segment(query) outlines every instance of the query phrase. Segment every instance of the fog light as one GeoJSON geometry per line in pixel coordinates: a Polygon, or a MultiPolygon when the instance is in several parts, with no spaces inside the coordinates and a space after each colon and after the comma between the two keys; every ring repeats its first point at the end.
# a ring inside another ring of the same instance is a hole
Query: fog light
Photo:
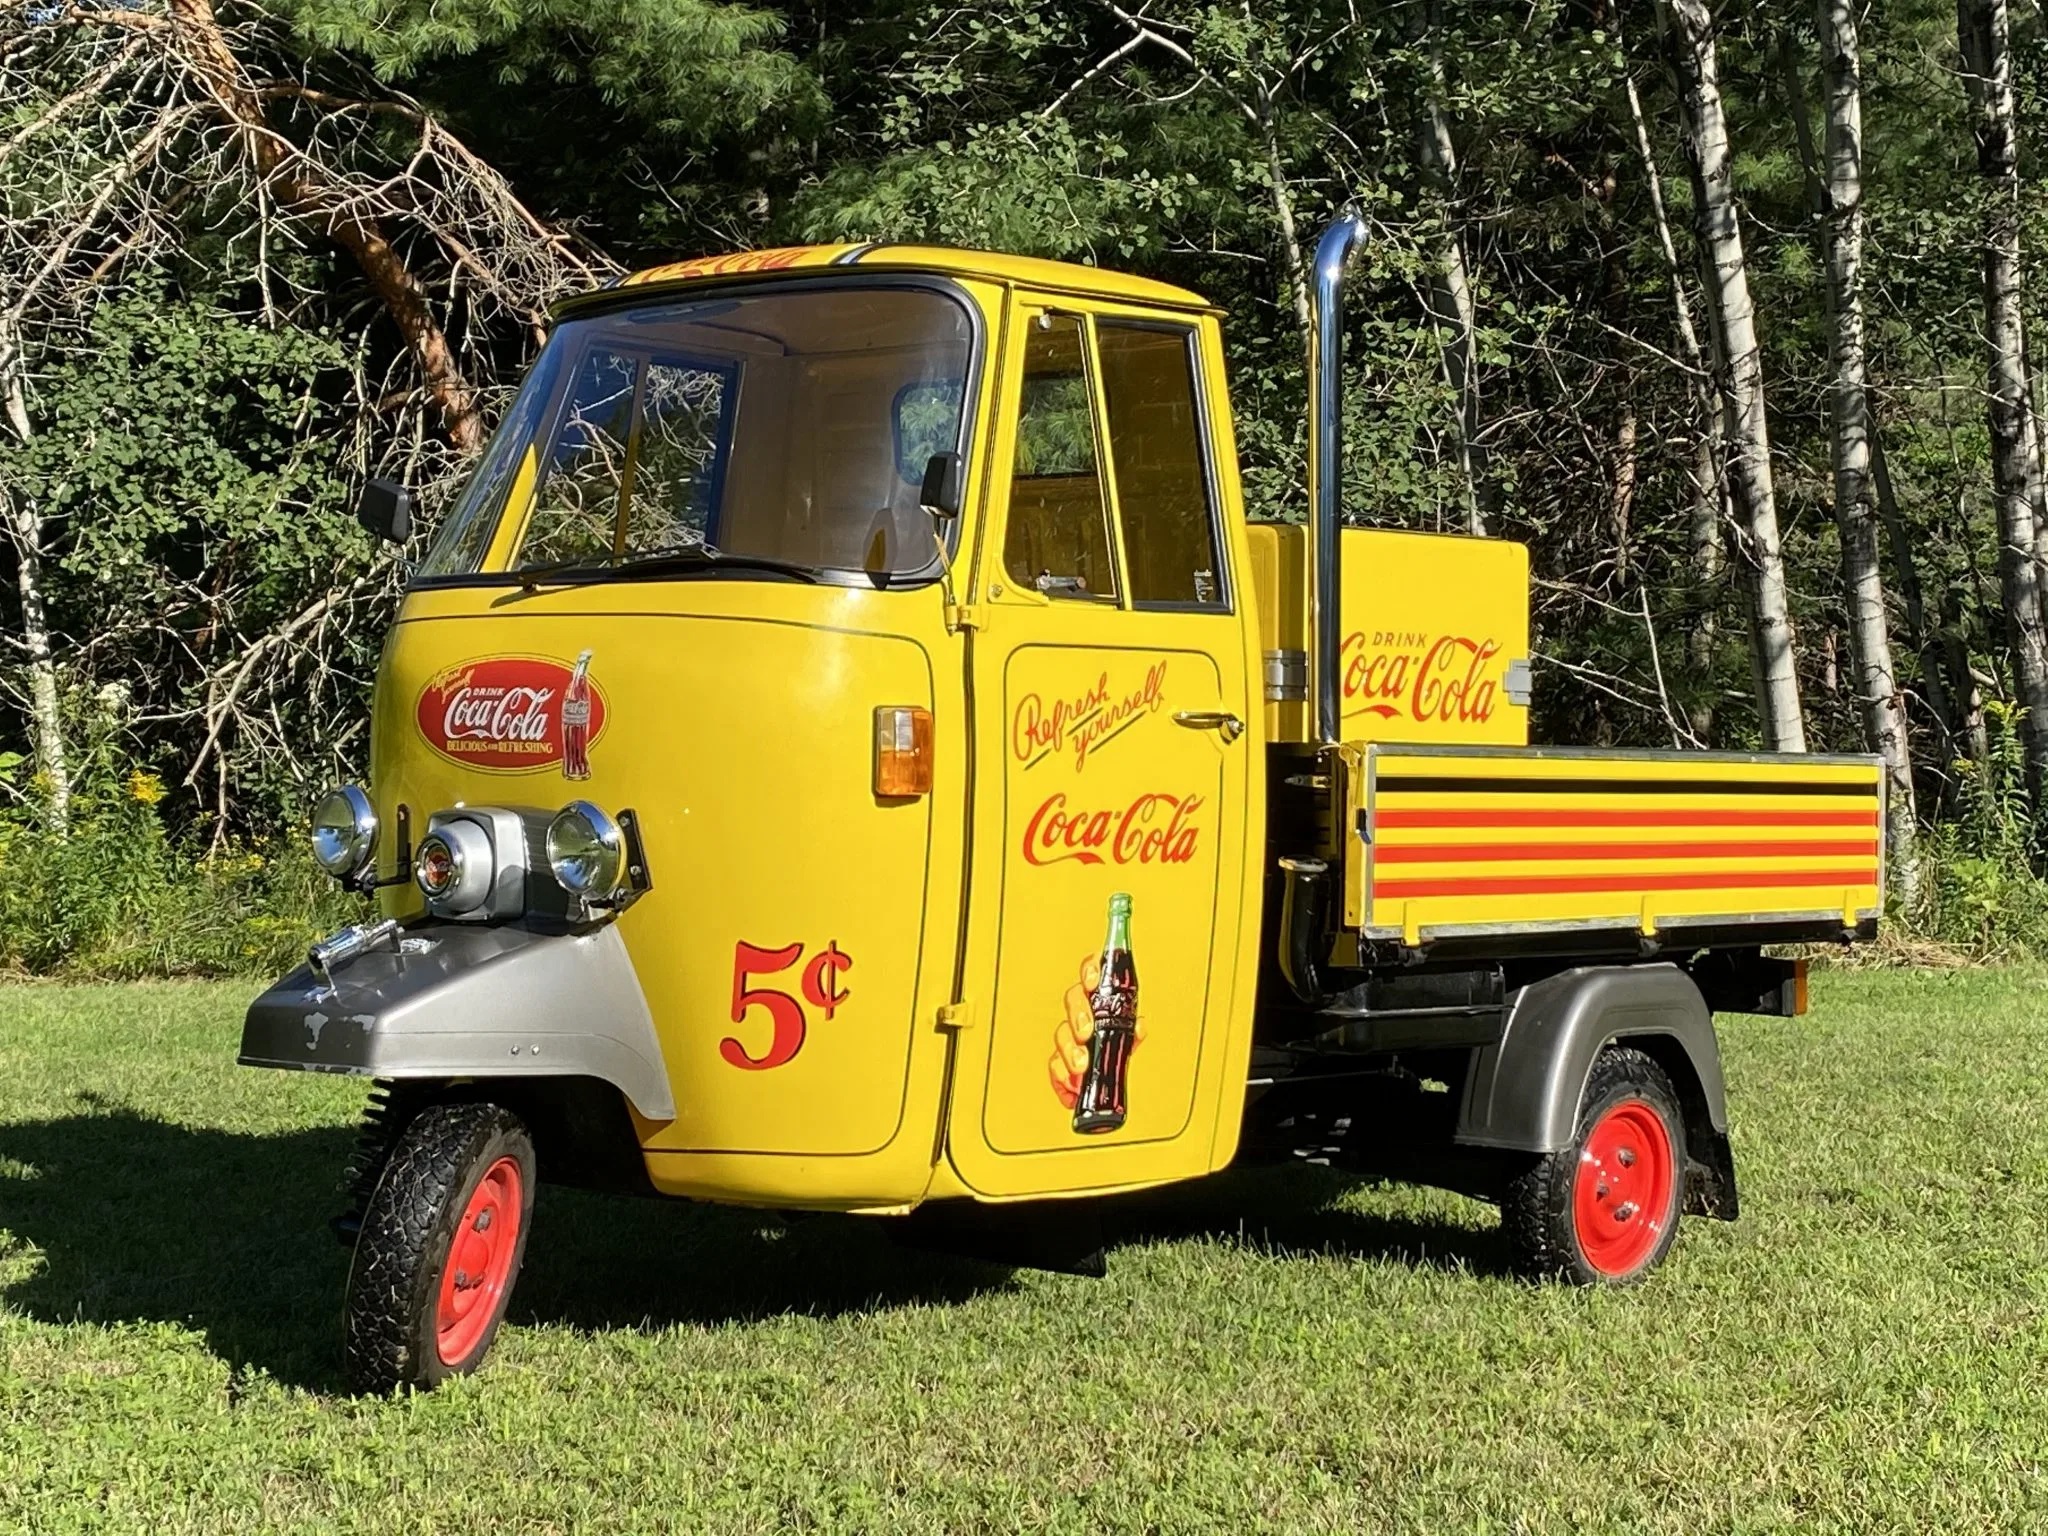
{"type": "Polygon", "coordinates": [[[350,881],[367,869],[374,854],[378,826],[374,809],[365,791],[353,785],[343,785],[330,789],[319,802],[311,822],[312,852],[323,869],[339,880],[350,881]]]}
{"type": "Polygon", "coordinates": [[[618,825],[602,809],[587,801],[573,801],[552,820],[546,835],[546,852],[553,875],[567,893],[583,901],[604,901],[619,893],[624,862],[624,841],[618,825]]]}

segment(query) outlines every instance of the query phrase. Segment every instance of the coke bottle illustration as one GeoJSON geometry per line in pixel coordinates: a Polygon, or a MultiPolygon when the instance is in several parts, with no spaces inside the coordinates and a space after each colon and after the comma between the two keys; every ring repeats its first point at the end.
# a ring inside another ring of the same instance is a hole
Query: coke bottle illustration
{"type": "Polygon", "coordinates": [[[1130,924],[1132,902],[1129,894],[1117,893],[1110,898],[1108,931],[1101,960],[1100,978],[1090,1000],[1093,1023],[1087,1064],[1074,1106],[1073,1129],[1079,1133],[1104,1133],[1124,1125],[1127,1112],[1127,1068],[1135,1037],[1138,1008],[1138,979],[1131,947],[1130,924]]]}
{"type": "Polygon", "coordinates": [[[590,779],[592,773],[588,757],[589,731],[592,713],[588,674],[593,652],[587,649],[579,654],[561,707],[563,757],[562,761],[564,778],[574,781],[590,779]]]}

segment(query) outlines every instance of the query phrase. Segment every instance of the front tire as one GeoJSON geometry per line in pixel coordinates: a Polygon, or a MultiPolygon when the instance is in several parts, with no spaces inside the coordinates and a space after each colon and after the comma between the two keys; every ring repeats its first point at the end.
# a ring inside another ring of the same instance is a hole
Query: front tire
{"type": "Polygon", "coordinates": [[[1503,1224],[1516,1269],[1531,1278],[1560,1279],[1577,1285],[1628,1284],[1640,1280],[1660,1263],[1677,1236],[1687,1163],[1683,1115],[1669,1077],[1651,1056],[1630,1047],[1610,1047],[1597,1058],[1582,1095],[1576,1131],[1571,1145],[1544,1156],[1510,1183],[1501,1202],[1503,1224]]]}
{"type": "Polygon", "coordinates": [[[407,1124],[392,1148],[364,1214],[348,1281],[345,1329],[345,1368],[350,1385],[357,1392],[383,1394],[408,1386],[428,1391],[450,1376],[471,1372],[482,1362],[502,1319],[523,1257],[536,1182],[534,1148],[525,1126],[507,1110],[489,1103],[446,1103],[429,1106],[407,1124]]]}

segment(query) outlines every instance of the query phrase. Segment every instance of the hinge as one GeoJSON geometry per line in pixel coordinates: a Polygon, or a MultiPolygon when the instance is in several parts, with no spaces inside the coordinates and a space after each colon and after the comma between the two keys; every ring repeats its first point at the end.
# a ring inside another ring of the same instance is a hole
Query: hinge
{"type": "Polygon", "coordinates": [[[974,1008],[971,1002],[956,1002],[941,1006],[938,1012],[939,1027],[963,1031],[974,1026],[974,1008]]]}
{"type": "Polygon", "coordinates": [[[985,627],[983,612],[978,604],[953,604],[946,609],[946,621],[949,632],[955,632],[965,629],[980,629],[985,627]]]}

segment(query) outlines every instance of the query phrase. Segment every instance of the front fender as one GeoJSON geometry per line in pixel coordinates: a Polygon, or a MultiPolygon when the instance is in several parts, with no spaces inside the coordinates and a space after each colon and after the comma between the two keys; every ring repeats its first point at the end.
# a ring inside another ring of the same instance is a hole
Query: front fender
{"type": "Polygon", "coordinates": [[[665,1065],[642,988],[615,924],[580,933],[544,933],[517,926],[430,924],[408,930],[399,949],[368,952],[338,969],[330,988],[306,966],[298,967],[257,998],[248,1009],[238,1061],[244,1065],[394,1078],[593,1077],[615,1085],[646,1120],[673,1120],[676,1111],[665,1065]]]}

